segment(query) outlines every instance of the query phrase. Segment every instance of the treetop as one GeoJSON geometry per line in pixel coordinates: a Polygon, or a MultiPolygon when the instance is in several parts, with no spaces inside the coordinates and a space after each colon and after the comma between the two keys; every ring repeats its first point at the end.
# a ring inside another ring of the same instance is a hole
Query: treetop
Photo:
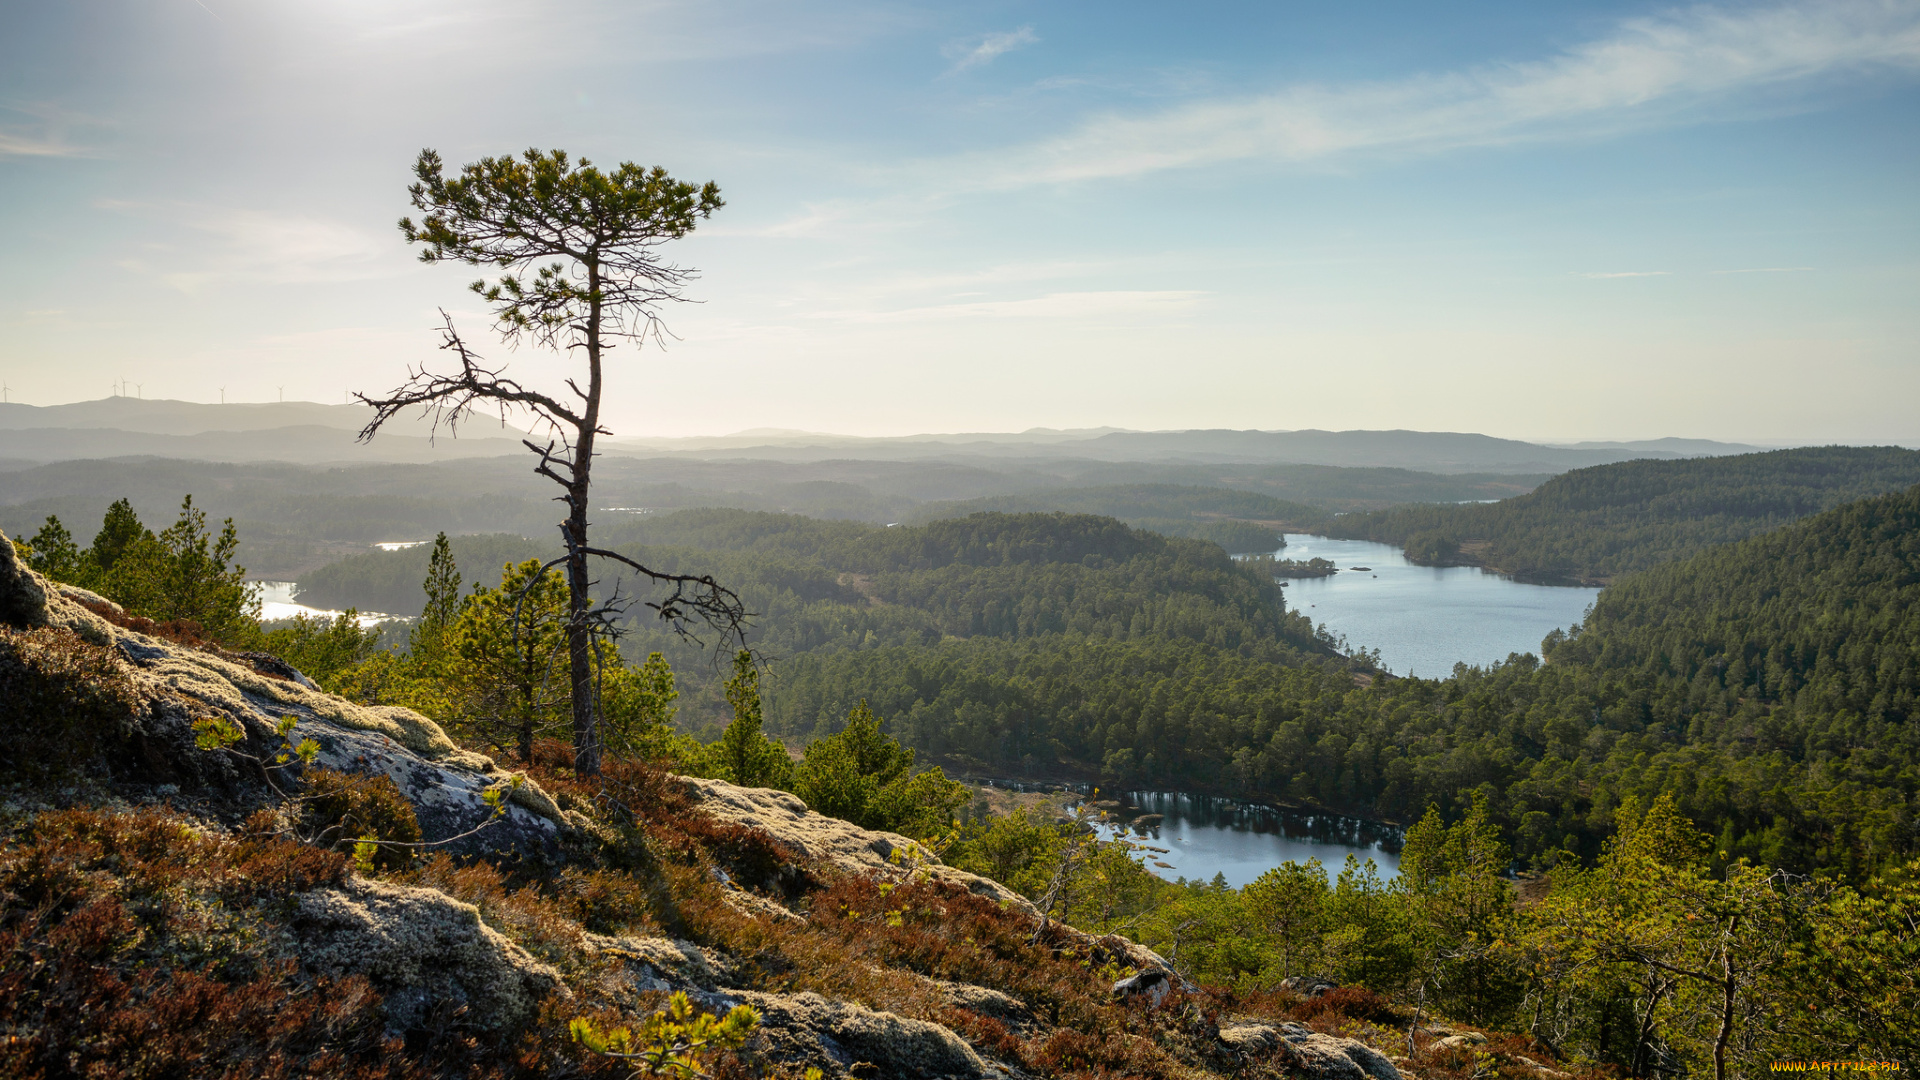
{"type": "Polygon", "coordinates": [[[462,167],[457,175],[447,176],[438,152],[425,148],[414,163],[417,182],[408,187],[413,206],[427,214],[418,225],[406,217],[398,224],[408,242],[423,243],[422,262],[456,259],[474,265],[508,265],[536,257],[565,256],[591,262],[612,248],[655,245],[684,236],[724,204],[716,182],[697,184],[676,180],[660,166],[649,168],[625,161],[608,174],[583,157],[575,165],[564,150],[543,151],[533,147],[520,156],[488,157],[462,167]]]}

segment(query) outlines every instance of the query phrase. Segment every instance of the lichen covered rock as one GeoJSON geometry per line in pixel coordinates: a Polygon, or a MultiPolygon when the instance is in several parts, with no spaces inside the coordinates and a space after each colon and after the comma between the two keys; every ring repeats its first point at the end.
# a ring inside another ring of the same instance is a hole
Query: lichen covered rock
{"type": "Polygon", "coordinates": [[[728,995],[755,1008],[761,1014],[764,1051],[772,1059],[802,1067],[814,1065],[833,1077],[854,1076],[856,1065],[867,1063],[857,1076],[916,1077],[920,1080],[1001,1080],[1013,1074],[979,1055],[965,1040],[941,1025],[872,1010],[854,1003],[828,999],[813,993],[781,995],[741,991],[728,995]]]}
{"type": "Polygon", "coordinates": [[[464,855],[498,850],[555,859],[561,855],[563,834],[573,823],[538,785],[499,768],[488,756],[461,749],[433,720],[402,707],[362,705],[324,692],[275,657],[250,654],[219,654],[130,630],[119,606],[87,590],[48,581],[22,563],[5,537],[0,534],[0,622],[19,628],[54,628],[118,651],[133,698],[129,729],[112,755],[120,772],[152,782],[196,787],[215,786],[231,794],[246,786],[248,770],[229,757],[196,748],[192,724],[215,716],[236,725],[249,736],[248,752],[269,759],[283,747],[273,728],[284,717],[294,717],[293,741],[311,738],[319,747],[318,765],[342,772],[389,777],[414,806],[425,841],[438,842],[464,836],[445,849],[464,855]],[[484,793],[500,785],[512,785],[506,812],[496,820],[484,793]]]}
{"type": "Polygon", "coordinates": [[[717,779],[686,778],[692,792],[704,811],[717,819],[758,828],[795,851],[850,871],[904,874],[916,859],[930,877],[959,885],[973,893],[1020,910],[1033,912],[1030,902],[998,882],[941,864],[920,845],[899,834],[865,829],[843,820],[816,813],[794,794],[773,789],[740,787],[717,779]]]}
{"type": "Polygon", "coordinates": [[[569,995],[558,973],[483,923],[477,909],[436,890],[354,879],[342,887],[317,890],[301,895],[293,924],[303,965],[315,974],[329,976],[362,975],[383,992],[390,1023],[399,1030],[419,1026],[439,1007],[465,1007],[467,1022],[498,1030],[527,1022],[547,994],[569,995]]]}
{"type": "Polygon", "coordinates": [[[1245,1056],[1262,1056],[1283,1053],[1291,1066],[1290,1072],[1312,1080],[1403,1080],[1400,1072],[1386,1056],[1361,1041],[1315,1032],[1300,1024],[1231,1023],[1220,1027],[1218,1039],[1230,1050],[1245,1056]]]}

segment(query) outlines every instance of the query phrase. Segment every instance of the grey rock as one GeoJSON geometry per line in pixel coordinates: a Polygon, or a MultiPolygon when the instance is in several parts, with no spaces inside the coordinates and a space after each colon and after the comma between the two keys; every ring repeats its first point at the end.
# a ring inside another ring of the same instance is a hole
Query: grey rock
{"type": "Polygon", "coordinates": [[[1242,1023],[1225,1025],[1219,1029],[1218,1036],[1221,1043],[1231,1050],[1243,1054],[1257,1054],[1269,1051],[1280,1045],[1283,1041],[1280,1034],[1273,1026],[1265,1024],[1242,1023]]]}
{"type": "Polygon", "coordinates": [[[0,532],[0,623],[18,627],[42,626],[45,620],[44,611],[46,604],[46,581],[24,564],[8,538],[0,532]]]}
{"type": "Polygon", "coordinates": [[[1403,1080],[1402,1075],[1385,1055],[1359,1041],[1319,1033],[1297,1023],[1270,1024],[1242,1022],[1223,1025],[1217,1034],[1220,1042],[1235,1053],[1248,1056],[1284,1053],[1292,1067],[1290,1071],[1311,1080],[1403,1080]]]}
{"type": "Polygon", "coordinates": [[[505,814],[495,820],[484,793],[513,779],[486,756],[460,749],[432,720],[404,708],[360,705],[322,692],[293,667],[267,654],[216,654],[132,631],[96,613],[120,617],[118,605],[88,591],[47,581],[19,561],[10,543],[0,533],[0,618],[15,625],[64,628],[93,643],[113,646],[121,654],[141,705],[130,723],[126,746],[102,748],[117,777],[161,785],[212,786],[237,803],[250,786],[254,803],[273,801],[257,767],[236,756],[197,749],[191,727],[193,720],[216,715],[234,723],[250,737],[241,750],[269,762],[286,746],[273,730],[282,717],[294,718],[293,741],[310,738],[321,747],[316,764],[345,772],[389,776],[414,806],[426,841],[435,842],[462,836],[442,849],[458,854],[503,852],[558,860],[573,823],[537,785],[525,781],[512,789],[505,814]]]}
{"type": "Polygon", "coordinates": [[[1301,997],[1316,998],[1338,987],[1335,983],[1322,979],[1305,976],[1293,976],[1283,980],[1280,984],[1281,989],[1301,997]]]}
{"type": "Polygon", "coordinates": [[[435,890],[355,879],[342,887],[316,890],[300,896],[293,923],[302,962],[312,972],[325,976],[363,975],[383,992],[390,1025],[400,1030],[416,1027],[441,1006],[464,1007],[468,1021],[487,1028],[508,1028],[530,1020],[542,999],[550,994],[571,995],[557,973],[481,922],[478,909],[435,890]]]}
{"type": "Polygon", "coordinates": [[[1173,982],[1165,971],[1153,968],[1114,982],[1111,993],[1116,998],[1124,1000],[1144,1000],[1150,1008],[1159,1006],[1171,991],[1173,982]]]}
{"type": "Polygon", "coordinates": [[[687,941],[656,937],[613,937],[588,933],[583,936],[588,949],[646,965],[656,972],[664,985],[642,989],[695,989],[711,991],[728,985],[733,977],[730,966],[721,955],[687,941]]]}
{"type": "Polygon", "coordinates": [[[755,1008],[762,1016],[761,1050],[775,1060],[799,1067],[816,1066],[835,1078],[852,1076],[861,1063],[872,1067],[858,1069],[860,1078],[879,1076],[907,1080],[1002,1080],[1013,1075],[1009,1070],[982,1057],[958,1035],[941,1025],[871,1010],[854,1003],[831,1000],[812,993],[782,995],[740,991],[727,995],[755,1008]]]}
{"type": "Polygon", "coordinates": [[[1024,1025],[1033,1021],[1033,1014],[1024,1002],[1006,993],[986,987],[971,984],[935,981],[948,1004],[1015,1025],[1024,1025]]]}
{"type": "Polygon", "coordinates": [[[849,822],[812,812],[798,796],[773,789],[740,787],[723,781],[684,777],[691,793],[709,815],[719,819],[760,829],[794,851],[848,870],[904,877],[917,862],[921,872],[934,879],[957,884],[968,891],[1008,907],[1029,912],[1034,910],[1027,900],[998,882],[943,865],[923,846],[900,834],[864,829],[849,822]]]}

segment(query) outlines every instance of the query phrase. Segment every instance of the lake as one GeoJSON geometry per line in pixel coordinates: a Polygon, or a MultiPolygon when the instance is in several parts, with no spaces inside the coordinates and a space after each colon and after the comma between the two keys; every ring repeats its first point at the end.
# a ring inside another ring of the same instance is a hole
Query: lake
{"type": "MultiPolygon", "coordinates": [[[[288,619],[301,615],[310,617],[331,619],[343,613],[336,610],[316,608],[301,604],[294,599],[298,584],[290,581],[254,581],[261,603],[260,620],[267,622],[288,619]]],[[[357,623],[364,628],[403,617],[373,612],[362,612],[357,614],[357,623]]]]}
{"type": "Polygon", "coordinates": [[[1289,533],[1278,558],[1304,561],[1316,557],[1329,559],[1342,569],[1331,577],[1285,581],[1286,607],[1306,614],[1337,637],[1344,635],[1351,650],[1378,649],[1384,666],[1394,674],[1446,677],[1457,661],[1478,667],[1505,660],[1510,653],[1539,652],[1541,639],[1551,630],[1579,624],[1600,589],[1524,584],[1476,567],[1423,567],[1412,564],[1399,549],[1384,544],[1289,533]]]}
{"type": "Polygon", "coordinates": [[[1122,824],[1109,831],[1129,833],[1134,841],[1164,850],[1143,851],[1151,870],[1164,878],[1210,881],[1219,873],[1233,887],[1243,887],[1265,871],[1287,861],[1302,863],[1316,858],[1327,868],[1330,881],[1337,876],[1349,852],[1362,861],[1373,859],[1383,880],[1397,876],[1401,831],[1395,827],[1332,814],[1289,811],[1231,800],[1176,792],[1136,791],[1126,793],[1123,800],[1142,815],[1162,814],[1160,822],[1135,817],[1132,827],[1122,824]]]}

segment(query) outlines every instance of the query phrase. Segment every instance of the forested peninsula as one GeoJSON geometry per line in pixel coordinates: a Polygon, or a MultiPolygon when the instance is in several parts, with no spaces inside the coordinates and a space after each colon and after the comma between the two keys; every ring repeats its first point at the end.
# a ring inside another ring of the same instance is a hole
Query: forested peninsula
{"type": "Polygon", "coordinates": [[[1640,460],[1579,469],[1554,477],[1530,493],[1492,503],[1457,505],[1411,505],[1333,517],[1324,524],[1328,535],[1401,545],[1410,559],[1427,565],[1478,565],[1534,582],[1604,584],[1618,576],[1695,554],[1712,545],[1734,542],[1857,498],[1901,490],[1920,481],[1920,452],[1897,447],[1847,447],[1833,446],[1676,461],[1640,460]]]}

